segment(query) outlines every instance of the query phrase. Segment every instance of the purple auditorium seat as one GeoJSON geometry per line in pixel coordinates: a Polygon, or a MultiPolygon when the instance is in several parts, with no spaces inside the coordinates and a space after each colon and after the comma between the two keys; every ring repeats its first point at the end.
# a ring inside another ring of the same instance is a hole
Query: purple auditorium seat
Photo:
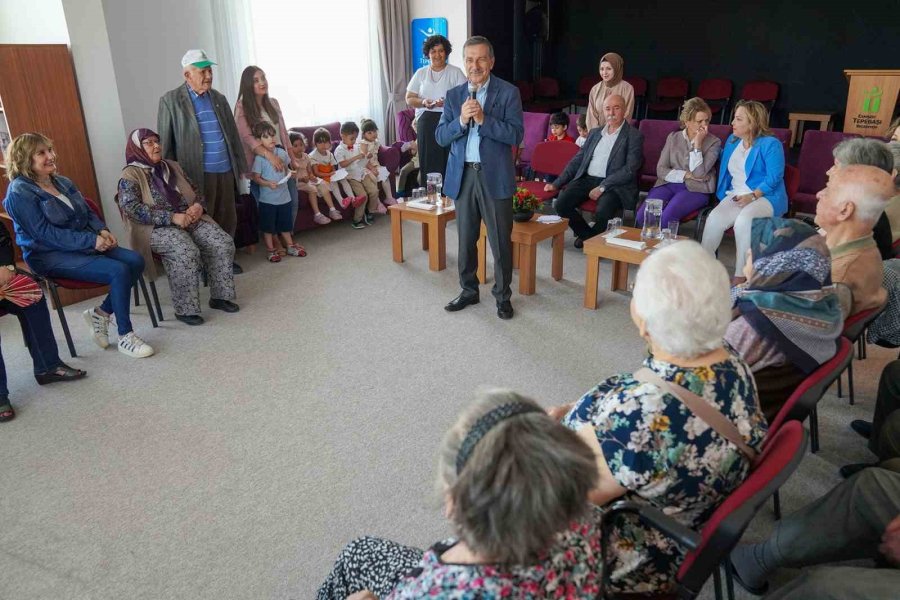
{"type": "Polygon", "coordinates": [[[827,179],[827,172],[833,164],[832,150],[837,144],[846,139],[860,137],[855,134],[848,134],[837,132],[811,130],[804,133],[798,161],[799,174],[799,188],[795,196],[791,198],[791,204],[794,211],[809,214],[814,214],[817,201],[815,194],[826,186],[827,179]]]}
{"type": "Polygon", "coordinates": [[[531,159],[535,146],[546,138],[549,125],[550,114],[545,113],[523,112],[524,130],[524,136],[523,140],[524,146],[519,157],[520,167],[525,168],[530,166],[531,159]]]}
{"type": "Polygon", "coordinates": [[[640,122],[638,129],[643,136],[643,162],[639,174],[639,189],[645,191],[650,190],[657,179],[657,165],[668,135],[680,128],[680,121],[666,120],[644,119],[640,122]]]}
{"type": "Polygon", "coordinates": [[[396,113],[396,124],[398,140],[402,142],[407,142],[417,140],[416,132],[412,125],[415,114],[415,110],[411,108],[407,108],[396,113]]]}

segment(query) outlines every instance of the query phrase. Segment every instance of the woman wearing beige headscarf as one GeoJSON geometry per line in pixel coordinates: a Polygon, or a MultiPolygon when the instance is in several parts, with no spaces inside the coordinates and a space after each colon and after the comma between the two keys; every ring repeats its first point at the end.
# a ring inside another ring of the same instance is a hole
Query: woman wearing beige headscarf
{"type": "Polygon", "coordinates": [[[599,66],[599,73],[602,80],[592,88],[590,93],[586,119],[588,130],[598,127],[603,127],[606,123],[606,118],[603,112],[603,102],[609,95],[620,95],[625,101],[625,112],[624,119],[628,120],[632,119],[634,108],[634,90],[631,84],[623,80],[623,73],[624,61],[620,55],[616,53],[610,52],[602,55],[599,66]]]}

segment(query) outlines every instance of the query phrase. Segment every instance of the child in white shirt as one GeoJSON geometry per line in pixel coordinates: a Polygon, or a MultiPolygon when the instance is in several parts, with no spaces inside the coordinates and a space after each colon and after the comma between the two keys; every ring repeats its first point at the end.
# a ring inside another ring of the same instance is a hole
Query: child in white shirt
{"type": "Polygon", "coordinates": [[[386,167],[381,166],[378,160],[378,152],[381,146],[378,136],[378,129],[376,123],[370,119],[363,119],[361,122],[361,132],[362,138],[359,143],[361,150],[369,157],[366,167],[383,189],[385,196],[384,204],[389,206],[396,203],[391,187],[390,174],[386,167]]]}
{"type": "Polygon", "coordinates": [[[575,141],[576,145],[582,147],[586,140],[589,131],[587,127],[585,114],[579,114],[577,119],[576,126],[579,136],[575,141]]]}
{"type": "Polygon", "coordinates": [[[338,180],[333,178],[338,167],[338,163],[331,151],[331,140],[329,131],[324,128],[318,128],[313,135],[315,149],[308,154],[313,174],[327,183],[334,198],[345,208],[351,205],[355,207],[365,202],[365,197],[358,197],[353,194],[352,189],[345,178],[338,180]],[[345,198],[341,198],[341,191],[345,193],[345,198]]]}
{"type": "Polygon", "coordinates": [[[335,151],[334,156],[340,167],[347,170],[350,186],[356,196],[365,195],[368,199],[368,206],[361,204],[356,207],[352,224],[353,229],[360,229],[375,222],[373,213],[378,212],[383,214],[387,212],[386,208],[379,200],[379,192],[375,178],[366,168],[367,155],[362,152],[356,141],[359,134],[359,128],[352,120],[342,124],[341,131],[342,142],[335,151]]]}
{"type": "Polygon", "coordinates": [[[311,207],[314,212],[314,222],[321,225],[327,224],[334,220],[342,220],[342,215],[334,206],[328,183],[313,174],[312,163],[305,150],[308,142],[302,132],[290,131],[289,138],[297,159],[297,165],[296,178],[298,190],[307,193],[311,207]],[[319,195],[323,198],[329,209],[329,218],[320,212],[318,201],[319,195]]]}

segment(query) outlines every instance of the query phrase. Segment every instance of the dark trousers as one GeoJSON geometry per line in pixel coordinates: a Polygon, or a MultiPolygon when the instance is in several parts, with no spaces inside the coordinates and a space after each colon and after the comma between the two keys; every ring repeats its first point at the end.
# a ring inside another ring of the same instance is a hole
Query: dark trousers
{"type": "Polygon", "coordinates": [[[441,117],[441,112],[424,111],[417,120],[417,139],[420,170],[419,177],[420,186],[425,187],[428,173],[439,173],[444,177],[449,156],[449,148],[442,147],[435,141],[435,132],[441,117]]]}
{"type": "Polygon", "coordinates": [[[883,371],[879,383],[873,421],[873,432],[868,446],[878,457],[882,461],[900,457],[900,409],[900,365],[900,360],[895,360],[888,364],[883,371]]]}
{"type": "MultiPolygon", "coordinates": [[[[16,316],[19,320],[23,334],[33,361],[35,374],[45,373],[54,370],[62,364],[58,354],[57,344],[53,333],[47,304],[45,298],[29,306],[20,307],[6,300],[0,301],[0,309],[16,316]]],[[[0,355],[0,397],[8,397],[7,377],[1,352],[0,355]]]]}
{"type": "Polygon", "coordinates": [[[477,242],[480,235],[481,222],[484,221],[494,261],[495,281],[491,292],[498,303],[509,300],[511,296],[510,286],[512,275],[512,253],[511,236],[513,223],[511,198],[495,199],[487,198],[482,182],[484,171],[465,166],[459,194],[455,201],[459,242],[458,260],[460,285],[465,295],[477,295],[479,291],[477,275],[477,242]]]}
{"type": "Polygon", "coordinates": [[[233,239],[236,229],[237,219],[235,203],[235,179],[233,173],[231,171],[224,173],[204,173],[204,192],[207,203],[207,212],[233,239]]]}
{"type": "Polygon", "coordinates": [[[68,278],[110,285],[110,292],[99,307],[108,314],[114,314],[119,336],[125,335],[133,330],[130,318],[130,305],[131,289],[144,270],[144,261],[141,255],[129,249],[117,247],[92,257],[86,264],[81,260],[70,266],[64,263],[56,265],[46,270],[43,274],[55,277],[68,278]]]}
{"type": "Polygon", "coordinates": [[[595,215],[595,224],[593,228],[589,226],[582,216],[579,206],[588,199],[589,192],[594,188],[601,185],[604,179],[588,175],[584,175],[569,183],[560,194],[556,201],[555,206],[556,211],[559,216],[569,219],[569,226],[577,237],[583,240],[588,239],[606,230],[607,222],[623,212],[624,206],[622,191],[615,188],[604,192],[598,200],[595,215]]]}

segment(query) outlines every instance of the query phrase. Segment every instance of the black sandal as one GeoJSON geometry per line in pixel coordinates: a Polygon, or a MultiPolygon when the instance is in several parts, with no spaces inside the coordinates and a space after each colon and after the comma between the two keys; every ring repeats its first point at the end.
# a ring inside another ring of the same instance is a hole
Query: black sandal
{"type": "Polygon", "coordinates": [[[85,371],[70,367],[63,362],[56,368],[46,373],[35,374],[35,379],[39,385],[43,385],[56,382],[76,380],[82,378],[86,375],[85,371]]]}

